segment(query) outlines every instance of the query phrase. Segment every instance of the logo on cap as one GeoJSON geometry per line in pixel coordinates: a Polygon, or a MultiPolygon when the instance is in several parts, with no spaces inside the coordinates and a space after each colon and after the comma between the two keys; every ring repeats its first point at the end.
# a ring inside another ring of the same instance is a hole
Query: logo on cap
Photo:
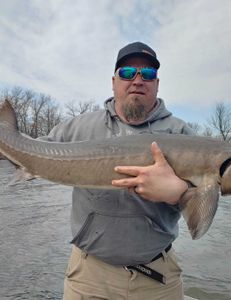
{"type": "Polygon", "coordinates": [[[146,50],[142,50],[143,53],[146,53],[152,56],[153,56],[153,54],[146,50]]]}

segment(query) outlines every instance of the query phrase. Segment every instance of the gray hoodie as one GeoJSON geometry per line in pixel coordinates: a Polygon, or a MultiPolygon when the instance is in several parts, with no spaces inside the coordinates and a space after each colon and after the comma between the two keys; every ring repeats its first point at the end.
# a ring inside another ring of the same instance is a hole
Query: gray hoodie
{"type": "MultiPolygon", "coordinates": [[[[110,190],[84,189],[76,187],[73,190],[71,221],[71,225],[73,237],[72,243],[87,253],[95,256],[108,263],[116,265],[132,265],[149,263],[151,259],[165,249],[170,243],[174,241],[178,234],[178,221],[180,217],[180,213],[177,205],[169,205],[165,203],[154,203],[143,199],[136,194],[132,194],[125,190],[110,190]]],[[[173,133],[192,134],[191,129],[181,120],[172,116],[172,115],[165,107],[163,100],[159,99],[157,105],[148,119],[138,125],[134,126],[123,123],[116,114],[114,107],[114,99],[110,98],[105,103],[105,109],[98,111],[80,115],[55,127],[46,139],[53,141],[67,142],[70,141],[80,141],[107,138],[112,138],[116,136],[133,135],[137,135],[137,140],[143,132],[151,133],[158,131],[173,133]]]]}

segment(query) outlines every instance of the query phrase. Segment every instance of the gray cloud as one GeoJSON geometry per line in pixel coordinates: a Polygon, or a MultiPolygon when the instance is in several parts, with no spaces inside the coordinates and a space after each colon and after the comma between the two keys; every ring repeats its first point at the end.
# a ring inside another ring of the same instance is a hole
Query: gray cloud
{"type": "Polygon", "coordinates": [[[164,97],[170,98],[175,102],[189,102],[193,101],[193,104],[205,104],[210,105],[216,101],[229,100],[231,93],[231,88],[229,82],[231,67],[231,63],[229,57],[231,49],[231,6],[230,1],[225,0],[219,1],[198,1],[186,2],[180,1],[175,5],[171,15],[171,19],[161,27],[158,33],[159,41],[159,53],[163,62],[161,75],[162,81],[162,90],[164,97]]]}
{"type": "Polygon", "coordinates": [[[111,78],[118,49],[127,43],[136,40],[141,40],[153,46],[157,52],[161,62],[160,76],[161,80],[160,89],[160,95],[171,103],[198,104],[210,105],[214,102],[220,100],[227,100],[231,94],[230,81],[231,18],[230,1],[226,0],[217,1],[205,0],[186,1],[178,0],[173,1],[149,0],[145,1],[129,0],[112,1],[102,0],[96,1],[84,0],[35,0],[31,1],[21,0],[9,0],[1,4],[0,19],[0,30],[1,44],[0,79],[2,85],[18,85],[51,95],[61,102],[71,99],[84,100],[93,99],[102,103],[103,99],[111,95],[111,78]]]}

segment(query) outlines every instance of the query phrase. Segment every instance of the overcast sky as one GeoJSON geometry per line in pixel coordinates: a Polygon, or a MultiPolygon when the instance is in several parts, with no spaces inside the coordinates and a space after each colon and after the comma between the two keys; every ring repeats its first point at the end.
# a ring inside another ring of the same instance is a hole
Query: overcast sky
{"type": "Polygon", "coordinates": [[[126,44],[135,41],[145,42],[155,50],[161,63],[159,96],[165,100],[167,106],[178,116],[187,121],[196,121],[203,123],[209,115],[216,102],[231,103],[231,0],[136,0],[30,0],[0,0],[0,88],[18,86],[50,95],[62,104],[73,99],[83,101],[92,100],[101,105],[107,97],[112,96],[111,79],[118,50],[126,44]]]}

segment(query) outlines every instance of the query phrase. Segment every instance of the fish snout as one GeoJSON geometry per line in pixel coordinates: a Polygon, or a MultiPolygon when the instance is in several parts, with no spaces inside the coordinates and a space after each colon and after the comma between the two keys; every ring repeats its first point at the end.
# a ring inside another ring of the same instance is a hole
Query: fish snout
{"type": "Polygon", "coordinates": [[[231,158],[230,158],[224,162],[221,167],[221,182],[220,180],[221,188],[221,194],[224,195],[230,195],[231,193],[231,158]]]}

